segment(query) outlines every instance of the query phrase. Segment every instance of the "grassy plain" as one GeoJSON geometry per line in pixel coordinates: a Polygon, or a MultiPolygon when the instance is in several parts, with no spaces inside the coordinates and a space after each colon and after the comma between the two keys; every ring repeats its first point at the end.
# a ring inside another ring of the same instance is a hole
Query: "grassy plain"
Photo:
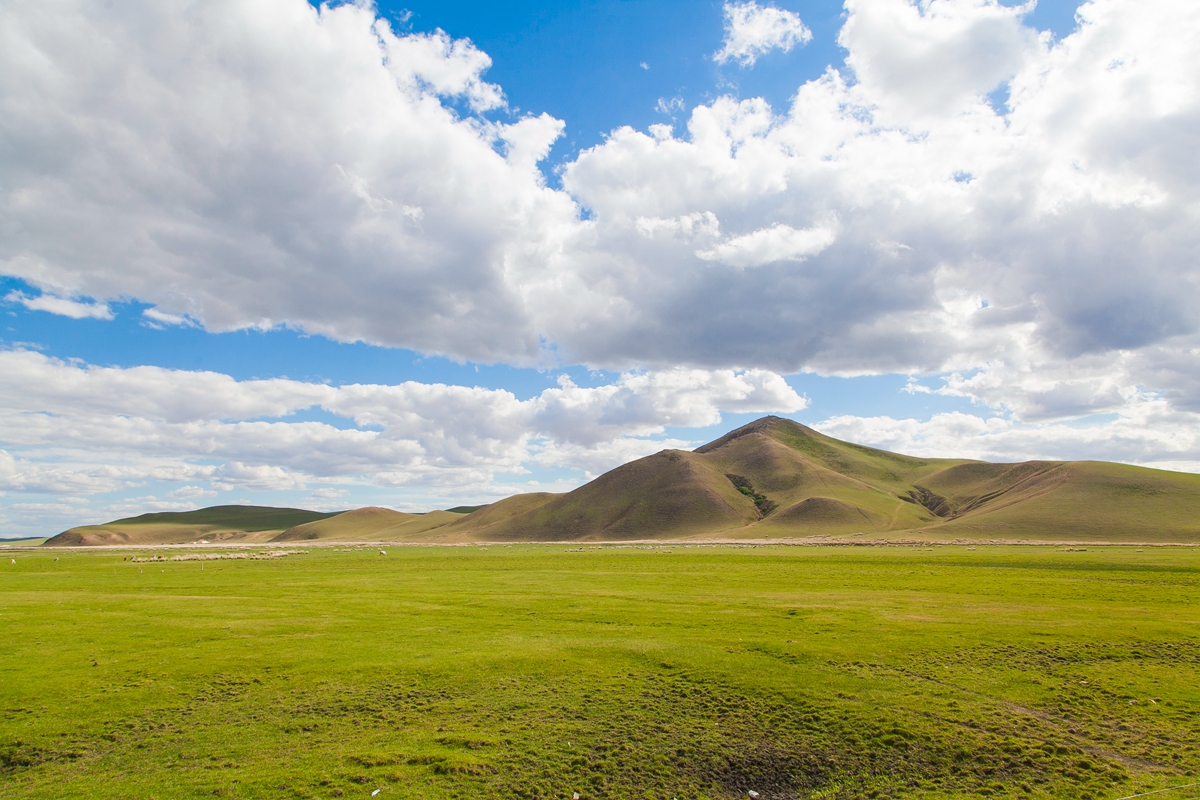
{"type": "MultiPolygon", "coordinates": [[[[758,793],[762,798],[1001,797],[1119,798],[1200,778],[1200,556],[1189,548],[916,548],[698,547],[676,545],[614,547],[534,545],[471,547],[320,548],[274,560],[126,562],[129,551],[7,551],[0,567],[0,798],[353,797],[446,798],[724,798],[758,793]]],[[[1185,790],[1155,797],[1194,797],[1185,790]]]]}

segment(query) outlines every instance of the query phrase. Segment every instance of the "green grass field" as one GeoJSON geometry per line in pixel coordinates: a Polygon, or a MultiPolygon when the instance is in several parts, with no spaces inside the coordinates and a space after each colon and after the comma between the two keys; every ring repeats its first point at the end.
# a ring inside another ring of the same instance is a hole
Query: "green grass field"
{"type": "MultiPolygon", "coordinates": [[[[0,563],[0,798],[362,797],[403,798],[745,798],[752,789],[763,798],[1002,797],[1116,798],[1200,781],[1200,555],[1180,548],[1090,548],[1082,553],[1049,548],[572,547],[541,545],[444,548],[319,549],[272,560],[130,562],[125,551],[14,551],[0,563]]],[[[1173,799],[1200,795],[1199,787],[1154,796],[1173,799]]]]}

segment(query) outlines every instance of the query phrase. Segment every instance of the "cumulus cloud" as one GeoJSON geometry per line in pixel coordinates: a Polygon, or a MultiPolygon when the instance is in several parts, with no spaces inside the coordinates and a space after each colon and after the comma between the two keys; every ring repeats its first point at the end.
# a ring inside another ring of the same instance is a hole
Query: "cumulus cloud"
{"type": "Polygon", "coordinates": [[[812,34],[796,13],[770,6],[760,6],[753,0],[744,3],[726,2],[723,7],[725,22],[725,36],[722,47],[712,58],[718,63],[723,64],[733,61],[744,67],[752,66],[758,58],[774,49],[789,51],[797,44],[804,45],[812,39],[812,34]]]}
{"type": "Polygon", "coordinates": [[[638,217],[634,223],[638,232],[647,238],[666,237],[682,237],[689,239],[697,237],[710,238],[719,235],[719,220],[710,212],[701,212],[666,219],[654,217],[638,217]]]}
{"type": "Polygon", "coordinates": [[[3,10],[0,58],[0,218],[0,269],[59,296],[134,297],[154,305],[163,322],[186,315],[214,331],[288,323],[341,340],[366,340],[485,360],[539,360],[539,338],[513,277],[541,267],[579,216],[571,198],[545,188],[531,164],[543,156],[562,124],[544,115],[501,126],[473,115],[503,105],[502,91],[482,78],[491,59],[468,42],[442,33],[398,35],[366,3],[315,7],[302,0],[124,3],[111,7],[73,0],[18,1],[3,10]]]}
{"type": "MultiPolygon", "coordinates": [[[[752,376],[807,369],[844,375],[892,371],[946,377],[920,384],[1001,410],[1016,423],[1038,425],[1105,412],[1133,421],[1148,396],[1182,414],[1200,408],[1200,274],[1195,257],[1200,244],[1200,102],[1200,5],[1091,0],[1080,7],[1078,30],[1057,42],[1026,25],[1027,9],[987,0],[848,0],[841,33],[847,66],[800,85],[786,108],[758,98],[718,97],[689,111],[685,125],[621,129],[561,165],[562,189],[549,188],[536,167],[564,128],[548,114],[501,119],[503,90],[485,80],[488,55],[447,33],[398,35],[364,3],[315,8],[301,0],[124,3],[108,8],[78,0],[14,0],[0,15],[0,271],[31,283],[65,309],[99,311],[121,297],[152,303],[160,324],[183,318],[212,330],[287,324],[309,332],[483,361],[538,365],[551,358],[620,370],[623,378],[601,392],[563,386],[533,402],[453,387],[361,388],[238,382],[219,376],[64,370],[29,386],[29,409],[96,385],[95,418],[79,417],[80,442],[124,436],[154,460],[186,440],[205,443],[222,463],[277,467],[306,477],[315,466],[289,452],[310,442],[328,474],[345,475],[381,463],[380,479],[403,485],[420,463],[445,464],[438,481],[481,476],[539,454],[591,448],[679,420],[711,418],[710,408],[772,390],[752,376]],[[387,434],[405,403],[434,431],[435,408],[450,408],[445,434],[387,434]],[[291,410],[316,406],[349,416],[355,430],[283,420],[291,410]],[[695,410],[649,399],[673,380],[701,398],[695,410]],[[718,403],[716,381],[689,388],[690,371],[731,376],[718,403]],[[196,388],[159,401],[174,379],[196,388]],[[257,462],[236,441],[262,443],[257,462]],[[986,95],[1007,88],[1002,107],[986,95]]],[[[778,46],[804,38],[786,11],[746,3],[736,19],[784,20],[778,46]]],[[[13,443],[48,436],[59,418],[24,416],[13,443]]],[[[759,54],[749,27],[722,50],[739,63],[759,54]]],[[[285,486],[293,478],[265,473],[244,479],[285,486]]],[[[77,480],[119,480],[81,471],[77,480]]]]}
{"type": "Polygon", "coordinates": [[[732,237],[708,250],[698,251],[696,256],[708,261],[717,261],[733,267],[755,267],[781,261],[801,261],[819,253],[833,243],[837,234],[829,228],[796,229],[786,225],[779,224],[768,228],[760,229],[744,236],[732,237]]]}
{"type": "Polygon", "coordinates": [[[478,49],[468,40],[454,40],[440,29],[432,33],[396,36],[388,24],[376,20],[375,31],[388,55],[386,64],[401,86],[411,89],[426,88],[436,95],[465,98],[474,111],[483,111],[503,106],[505,101],[500,87],[483,81],[481,76],[492,64],[490,57],[478,49]]]}
{"type": "Polygon", "coordinates": [[[215,491],[196,485],[185,485],[172,490],[167,493],[168,497],[184,500],[190,500],[213,497],[219,494],[215,491]]]}
{"type": "Polygon", "coordinates": [[[193,323],[185,316],[163,312],[155,308],[148,308],[143,310],[142,314],[150,321],[148,324],[153,327],[169,326],[190,327],[193,323]]]}
{"type": "Polygon", "coordinates": [[[0,450],[0,488],[9,491],[18,491],[42,494],[55,494],[64,492],[94,493],[114,490],[122,487],[121,479],[133,470],[97,465],[81,466],[46,463],[37,463],[28,459],[18,458],[8,451],[0,450]]]}
{"type": "MultiPolygon", "coordinates": [[[[568,379],[532,398],[521,401],[508,391],[412,382],[394,385],[357,384],[334,386],[281,379],[237,381],[224,374],[141,367],[124,369],[63,362],[28,351],[0,351],[0,438],[9,449],[0,451],[0,489],[21,492],[91,495],[154,481],[182,483],[168,495],[179,502],[214,496],[214,490],[295,490],[317,483],[350,481],[391,487],[422,485],[497,492],[496,476],[527,474],[526,464],[580,470],[589,475],[616,466],[632,454],[643,455],[680,442],[660,438],[666,427],[706,427],[720,421],[720,412],[794,412],[808,404],[779,375],[761,370],[676,370],[626,373],[610,384],[581,388],[568,379]],[[345,419],[347,426],[287,419],[312,407],[345,419]]],[[[332,500],[338,496],[317,486],[312,496],[332,500]]]]}
{"type": "Polygon", "coordinates": [[[1125,408],[1120,415],[1073,424],[1051,423],[1023,423],[999,417],[986,417],[959,412],[937,414],[927,421],[886,417],[835,416],[815,426],[828,435],[907,454],[929,457],[972,458],[997,462],[1011,462],[1027,460],[1112,460],[1166,469],[1200,472],[1200,416],[1176,411],[1160,400],[1148,398],[1125,408]]]}
{"type": "Polygon", "coordinates": [[[893,114],[950,116],[960,113],[971,103],[1013,78],[1022,67],[1044,55],[1045,42],[1036,32],[1022,24],[1022,17],[1034,9],[1035,2],[1007,7],[994,0],[928,0],[919,4],[903,0],[846,0],[847,20],[839,35],[838,43],[848,50],[847,63],[866,90],[874,97],[886,98],[887,110],[893,114]]]}
{"type": "Polygon", "coordinates": [[[5,301],[19,303],[30,310],[43,311],[75,319],[98,319],[109,320],[113,319],[112,311],[105,303],[93,302],[86,302],[59,297],[49,294],[43,294],[36,296],[31,296],[19,291],[12,291],[5,297],[5,301]]]}

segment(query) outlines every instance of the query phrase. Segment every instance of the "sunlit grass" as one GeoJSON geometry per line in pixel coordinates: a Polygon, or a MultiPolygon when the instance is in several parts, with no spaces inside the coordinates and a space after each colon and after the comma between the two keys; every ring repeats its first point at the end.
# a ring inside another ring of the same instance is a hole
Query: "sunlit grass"
{"type": "Polygon", "coordinates": [[[366,797],[379,788],[379,797],[747,797],[928,797],[961,796],[1113,798],[1188,782],[1200,769],[1199,554],[1188,549],[918,548],[524,546],[325,549],[272,560],[133,562],[117,551],[6,553],[0,574],[0,797],[366,797]]]}

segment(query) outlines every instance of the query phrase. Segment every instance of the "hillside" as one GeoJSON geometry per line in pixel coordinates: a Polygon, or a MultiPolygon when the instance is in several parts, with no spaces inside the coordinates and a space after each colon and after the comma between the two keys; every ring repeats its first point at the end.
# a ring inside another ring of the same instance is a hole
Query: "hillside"
{"type": "Polygon", "coordinates": [[[324,513],[300,509],[234,505],[225,505],[185,512],[158,512],[117,520],[105,524],[72,528],[48,539],[43,546],[79,546],[129,544],[184,544],[204,541],[213,542],[266,542],[291,527],[336,516],[340,512],[324,513]]]}
{"type": "Polygon", "coordinates": [[[930,475],[925,485],[932,491],[945,496],[953,513],[933,532],[943,537],[1044,538],[1054,540],[1080,540],[1200,542],[1200,476],[1103,462],[1028,462],[1020,464],[969,464],[930,475]]]}
{"type": "Polygon", "coordinates": [[[563,495],[520,495],[507,501],[509,509],[497,504],[440,530],[441,535],[466,534],[472,538],[501,541],[506,540],[567,541],[597,539],[636,539],[694,535],[717,529],[743,527],[759,519],[754,501],[742,494],[709,460],[695,453],[667,450],[612,470],[580,488],[563,495]],[[503,516],[511,508],[512,516],[503,516]]]}
{"type": "Polygon", "coordinates": [[[461,519],[465,514],[448,511],[435,511],[424,514],[411,514],[378,507],[367,507],[295,526],[274,537],[271,541],[277,542],[294,541],[406,541],[423,538],[427,532],[461,519]]]}
{"type": "Polygon", "coordinates": [[[1200,476],[1101,462],[1032,462],[1000,464],[960,459],[917,458],[841,441],[784,418],[764,417],[693,451],[666,450],[619,467],[566,494],[537,493],[516,495],[489,505],[412,515],[376,507],[329,514],[294,509],[224,506],[183,513],[159,513],[72,529],[48,540],[45,545],[160,544],[215,542],[370,541],[374,542],[589,541],[695,538],[737,538],[752,539],[833,537],[864,541],[876,539],[1161,542],[1200,542],[1200,476]]]}
{"type": "Polygon", "coordinates": [[[518,540],[605,540],[698,537],[766,538],[823,536],[881,538],[1192,542],[1200,540],[1200,476],[1101,462],[1031,462],[1016,464],[911,457],[837,440],[790,420],[766,416],[692,452],[666,451],[621,466],[572,492],[558,496],[517,496],[438,530],[438,537],[493,541],[518,540]]]}

